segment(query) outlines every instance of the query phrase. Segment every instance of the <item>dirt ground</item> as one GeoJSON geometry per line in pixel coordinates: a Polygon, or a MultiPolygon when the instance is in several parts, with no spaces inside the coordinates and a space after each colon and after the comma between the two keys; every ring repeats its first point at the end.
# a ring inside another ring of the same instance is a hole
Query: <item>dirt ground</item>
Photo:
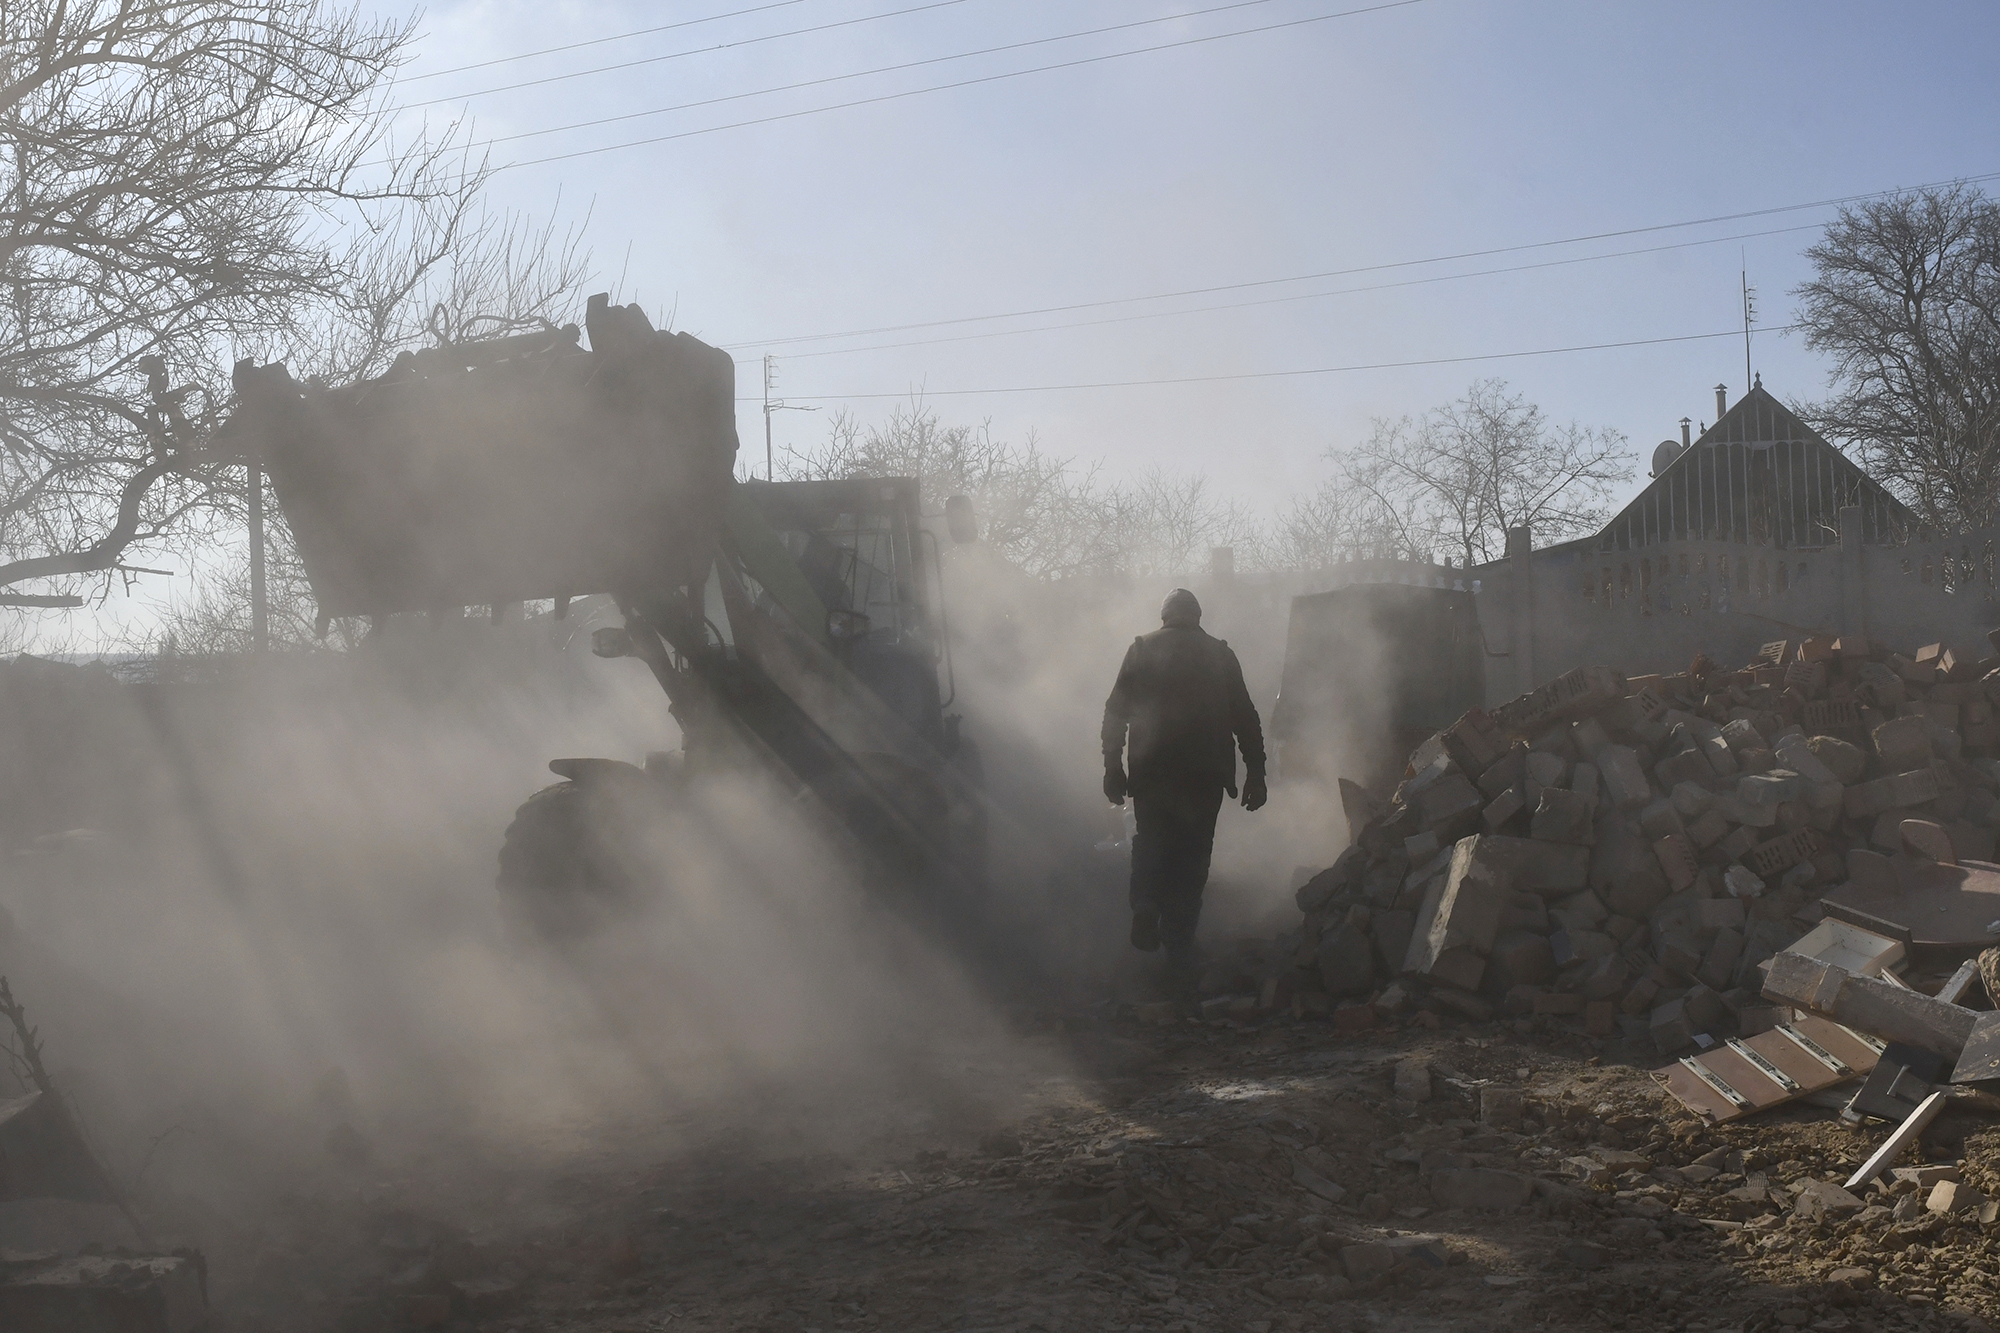
{"type": "MultiPolygon", "coordinates": [[[[1866,1194],[1867,1210],[1807,1219],[1789,1205],[1802,1184],[1844,1177],[1886,1130],[1845,1128],[1827,1108],[1785,1109],[1733,1127],[1703,1127],[1654,1089],[1645,1052],[1587,1038],[1546,1019],[1472,1023],[1420,1013],[1403,1024],[1349,1034],[1312,1018],[1140,1023],[1130,1006],[1107,1002],[1069,1012],[1017,1010],[1009,1055],[932,1071],[923,1097],[873,1095],[865,1082],[836,1090],[775,1090],[755,1120],[685,1107],[671,1120],[599,1135],[560,1170],[434,1157],[385,1180],[363,1166],[287,1198],[274,1219],[209,1222],[212,1290],[227,1333],[439,1327],[470,1330],[1077,1330],[1782,1329],[1979,1329],[2000,1316],[2000,1227],[1928,1214],[1914,1186],[1866,1194]],[[1469,1167],[1504,1171],[1488,1211],[1445,1208],[1432,1187],[1469,1167]],[[1526,1116],[1509,1127],[1479,1122],[1481,1088],[1520,1088],[1526,1116]],[[1430,1069],[1427,1101],[1396,1094],[1395,1066],[1414,1057],[1430,1069]]],[[[2000,1195],[1987,1170],[2000,1125],[1948,1114],[1924,1143],[1928,1161],[1965,1161],[1965,1177],[2000,1195]]]]}

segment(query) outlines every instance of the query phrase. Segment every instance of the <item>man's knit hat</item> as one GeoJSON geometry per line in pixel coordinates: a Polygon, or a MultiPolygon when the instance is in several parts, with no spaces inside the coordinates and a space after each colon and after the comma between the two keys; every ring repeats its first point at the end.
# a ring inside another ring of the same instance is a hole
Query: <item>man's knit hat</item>
{"type": "Polygon", "coordinates": [[[1160,615],[1163,625],[1170,627],[1199,627],[1202,613],[1200,604],[1192,592],[1184,588],[1177,588],[1169,593],[1162,604],[1160,615]]]}

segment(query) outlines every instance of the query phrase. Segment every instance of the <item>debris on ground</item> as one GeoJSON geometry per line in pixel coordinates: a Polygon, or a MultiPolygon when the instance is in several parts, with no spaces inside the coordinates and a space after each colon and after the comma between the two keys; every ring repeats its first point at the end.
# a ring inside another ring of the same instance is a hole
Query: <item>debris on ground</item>
{"type": "Polygon", "coordinates": [[[172,1255],[135,1255],[121,1250],[64,1257],[54,1253],[19,1255],[0,1253],[0,1327],[15,1333],[194,1333],[208,1318],[205,1269],[199,1256],[187,1251],[172,1255]]]}
{"type": "Polygon", "coordinates": [[[1347,852],[1297,890],[1303,924],[1288,940],[1296,970],[1283,983],[1295,1014],[1329,1012],[1338,1026],[1356,1030],[1409,1010],[1558,1021],[1592,1037],[1623,1036],[1675,1058],[1786,1027],[1784,1008],[1821,1013],[1879,1040],[1908,1040],[1956,1057],[1976,1014],[1932,997],[1966,958],[2000,940],[2000,866],[1989,866],[2000,825],[2000,657],[1976,663],[1937,643],[1907,656],[1849,637],[1772,642],[1744,669],[1727,672],[1700,656],[1683,674],[1627,678],[1609,667],[1585,667],[1491,711],[1473,710],[1420,746],[1391,798],[1369,810],[1347,852]],[[1838,1013],[1793,989],[1774,996],[1765,974],[1786,950],[1847,976],[1838,1013]]]}
{"type": "Polygon", "coordinates": [[[289,1194],[237,1258],[219,1303],[229,1328],[731,1328],[1206,1329],[1424,1328],[1989,1333],[2000,1303],[2000,1100],[1949,1082],[1951,1042],[1969,1049],[1987,1012],[1977,938],[1946,942],[1891,913],[1829,908],[1843,884],[1925,881],[1946,846],[1924,828],[1884,848],[1876,815],[1848,813],[1852,790],[1923,770],[1900,820],[1942,828],[1959,872],[1982,873],[1973,829],[2000,827],[2000,735],[1963,694],[1947,742],[1945,712],[1899,712],[1905,703],[1952,704],[1956,660],[1921,685],[1852,641],[1788,646],[1748,670],[1631,681],[1595,668],[1459,724],[1423,746],[1392,797],[1342,792],[1360,822],[1356,845],[1300,887],[1298,929],[1214,951],[1196,1017],[1169,1003],[1118,1003],[1011,1015],[1034,1072],[940,1068],[937,1099],[894,1129],[822,1147],[814,1129],[866,1120],[818,1089],[754,1117],[695,1113],[657,1138],[595,1144],[590,1162],[534,1187],[506,1174],[342,1170],[289,1194]],[[1738,1089],[1775,1070],[1800,1086],[1749,1115],[1701,1114],[1653,1074],[1688,1059],[1738,1089]],[[1892,731],[1886,755],[1874,729],[1912,715],[1938,723],[1916,768],[1892,731]],[[995,1113],[993,1086],[1035,1091],[995,1113]],[[1889,704],[1878,666],[1906,685],[1889,704]]]}
{"type": "MultiPolygon", "coordinates": [[[[143,1254],[91,1245],[70,1256],[54,1248],[20,1252],[0,1248],[0,1328],[12,1333],[192,1333],[208,1321],[207,1274],[203,1257],[192,1249],[143,1254]]],[[[0,1204],[48,1200],[115,1205],[135,1235],[150,1245],[150,1238],[87,1143],[77,1119],[58,1092],[44,1061],[41,1039],[4,977],[0,977],[0,1019],[6,1023],[5,1067],[24,1093],[0,1102],[0,1204]]]]}
{"type": "MultiPolygon", "coordinates": [[[[1376,1132],[1401,1122],[1404,1143],[1312,1164],[1309,1179],[1341,1189],[1329,1215],[1343,1232],[1315,1299],[1352,1299],[1393,1266],[1367,1228],[1487,1213],[1567,1220],[1578,1234],[1553,1255],[1579,1270],[1633,1262],[1651,1246],[1664,1258],[1700,1240],[1747,1273],[1785,1274],[1812,1293],[1781,1309],[1661,1313],[1662,1327],[1880,1327],[1947,1300],[1976,1328],[2000,1299],[2000,1177],[1985,1147],[2000,1146],[2000,1099],[1947,1084],[1974,1032],[2000,1034],[1983,979],[2000,971],[2000,866],[1991,864],[2000,823],[2000,657],[1974,662],[1935,644],[1906,657],[1851,638],[1773,642],[1745,669],[1728,672],[1699,656],[1686,673],[1628,679],[1609,667],[1583,668],[1490,712],[1475,709],[1424,743],[1387,799],[1342,784],[1354,843],[1296,890],[1303,921],[1268,951],[1240,950],[1238,973],[1268,964],[1257,988],[1212,997],[1204,1016],[1267,1023],[1324,1018],[1354,1042],[1384,1042],[1376,1132]],[[1571,1043],[1625,1067],[1605,1077],[1618,1093],[1588,1107],[1560,1097],[1530,1068],[1469,1074],[1408,1051],[1412,1035],[1465,1025],[1475,1045],[1571,1043]],[[1378,1174],[1399,1163],[1415,1169],[1401,1184],[1378,1174]]],[[[1314,1140],[1295,1128],[1295,1156],[1314,1140]]]]}

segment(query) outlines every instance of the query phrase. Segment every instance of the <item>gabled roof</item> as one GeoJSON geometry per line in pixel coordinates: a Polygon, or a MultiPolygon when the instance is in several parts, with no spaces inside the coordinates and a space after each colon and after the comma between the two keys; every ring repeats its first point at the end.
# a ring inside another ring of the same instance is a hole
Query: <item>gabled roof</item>
{"type": "Polygon", "coordinates": [[[1838,543],[1838,511],[1851,505],[1860,508],[1864,543],[1891,541],[1918,525],[1913,513],[1762,388],[1760,381],[1672,462],[1594,538],[1579,543],[1584,549],[1625,550],[1669,540],[1729,540],[1786,547],[1824,546],[1838,543]]]}

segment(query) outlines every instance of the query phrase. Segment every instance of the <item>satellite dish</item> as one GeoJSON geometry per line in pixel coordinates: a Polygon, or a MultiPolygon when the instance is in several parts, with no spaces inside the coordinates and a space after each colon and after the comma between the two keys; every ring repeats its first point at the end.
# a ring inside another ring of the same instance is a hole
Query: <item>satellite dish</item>
{"type": "Polygon", "coordinates": [[[1683,451],[1685,447],[1679,441],[1668,439],[1661,442],[1656,448],[1652,457],[1651,476],[1657,478],[1683,451]]]}

